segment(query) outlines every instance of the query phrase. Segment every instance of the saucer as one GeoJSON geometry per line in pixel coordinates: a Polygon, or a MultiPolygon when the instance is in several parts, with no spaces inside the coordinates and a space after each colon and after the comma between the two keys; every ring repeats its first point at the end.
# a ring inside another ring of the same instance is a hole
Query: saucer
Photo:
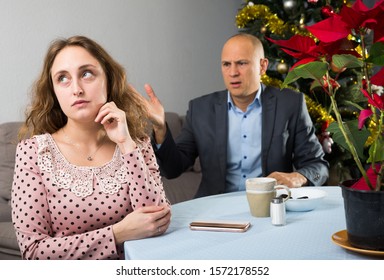
{"type": "Polygon", "coordinates": [[[373,256],[379,256],[383,257],[384,255],[384,251],[379,251],[364,249],[357,248],[352,246],[349,242],[348,239],[347,232],[346,230],[342,230],[338,232],[337,232],[332,235],[332,241],[336,244],[348,250],[349,250],[363,254],[373,256]]]}
{"type": "MultiPolygon", "coordinates": [[[[318,207],[321,203],[323,199],[326,195],[325,191],[320,189],[309,187],[305,187],[301,188],[294,188],[290,189],[291,196],[285,203],[287,211],[310,211],[318,207]]],[[[284,190],[279,189],[277,192],[277,196],[284,193],[284,190]]]]}

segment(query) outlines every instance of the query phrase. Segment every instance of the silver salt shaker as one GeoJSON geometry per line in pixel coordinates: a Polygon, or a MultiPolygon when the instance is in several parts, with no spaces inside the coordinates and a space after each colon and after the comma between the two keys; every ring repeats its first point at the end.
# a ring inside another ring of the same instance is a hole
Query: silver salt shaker
{"type": "Polygon", "coordinates": [[[282,226],[286,224],[286,214],[285,203],[282,197],[277,197],[273,198],[270,204],[270,208],[271,220],[272,224],[278,226],[282,226]]]}

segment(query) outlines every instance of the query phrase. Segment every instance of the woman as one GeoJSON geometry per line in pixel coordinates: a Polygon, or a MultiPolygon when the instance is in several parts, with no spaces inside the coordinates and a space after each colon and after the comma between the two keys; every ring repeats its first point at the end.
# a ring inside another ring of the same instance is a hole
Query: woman
{"type": "Polygon", "coordinates": [[[31,107],[27,112],[26,121],[20,132],[20,142],[17,148],[15,170],[12,194],[12,216],[23,259],[123,259],[123,241],[161,235],[168,228],[170,221],[170,208],[163,189],[155,156],[146,132],[147,117],[142,98],[128,86],[123,68],[110,57],[100,45],[86,37],[76,36],[70,38],[53,41],[46,56],[42,72],[34,87],[31,107]],[[27,135],[34,135],[30,139],[27,135]]]}

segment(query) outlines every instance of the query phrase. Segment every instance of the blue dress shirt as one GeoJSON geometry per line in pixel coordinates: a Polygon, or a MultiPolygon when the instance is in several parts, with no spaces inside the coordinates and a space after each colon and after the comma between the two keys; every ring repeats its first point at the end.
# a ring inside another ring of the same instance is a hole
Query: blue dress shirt
{"type": "Polygon", "coordinates": [[[245,190],[245,179],[252,177],[258,177],[262,175],[261,158],[262,108],[260,98],[261,92],[261,88],[259,88],[254,100],[247,108],[245,113],[235,106],[228,91],[228,135],[227,158],[226,192],[229,192],[245,190]]]}

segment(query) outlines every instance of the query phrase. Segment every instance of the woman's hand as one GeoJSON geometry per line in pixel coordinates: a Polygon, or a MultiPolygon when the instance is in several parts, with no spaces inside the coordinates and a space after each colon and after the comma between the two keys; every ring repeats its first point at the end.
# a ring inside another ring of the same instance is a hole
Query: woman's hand
{"type": "Polygon", "coordinates": [[[114,102],[106,102],[100,109],[95,119],[95,122],[100,122],[104,127],[110,140],[114,142],[118,145],[120,149],[123,154],[132,151],[136,148],[136,144],[132,139],[129,132],[126,120],[126,115],[124,111],[118,108],[114,102]]]}
{"type": "Polygon", "coordinates": [[[139,208],[126,216],[123,220],[115,224],[112,228],[114,233],[115,239],[118,244],[128,240],[140,239],[149,237],[156,236],[163,234],[168,228],[170,223],[171,216],[171,212],[169,206],[148,206],[139,208]]]}

